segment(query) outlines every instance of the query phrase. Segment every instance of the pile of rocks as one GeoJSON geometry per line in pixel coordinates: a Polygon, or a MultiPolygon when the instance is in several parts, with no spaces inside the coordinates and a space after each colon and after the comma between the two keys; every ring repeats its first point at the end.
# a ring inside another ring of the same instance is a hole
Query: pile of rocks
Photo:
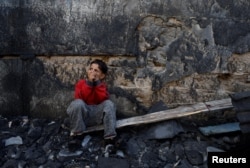
{"type": "Polygon", "coordinates": [[[64,120],[59,119],[55,121],[47,119],[30,119],[26,117],[18,117],[13,119],[0,117],[0,167],[5,168],[36,168],[60,167],[73,168],[94,168],[98,167],[103,168],[109,167],[132,168],[153,168],[160,167],[164,168],[173,167],[207,167],[207,153],[211,151],[219,151],[236,149],[240,142],[240,131],[225,135],[219,135],[207,137],[202,135],[199,131],[198,127],[195,123],[183,120],[176,121],[174,120],[142,126],[130,127],[117,130],[118,136],[116,139],[108,141],[103,140],[102,132],[96,132],[73,138],[69,136],[69,130],[60,127],[64,120]]]}

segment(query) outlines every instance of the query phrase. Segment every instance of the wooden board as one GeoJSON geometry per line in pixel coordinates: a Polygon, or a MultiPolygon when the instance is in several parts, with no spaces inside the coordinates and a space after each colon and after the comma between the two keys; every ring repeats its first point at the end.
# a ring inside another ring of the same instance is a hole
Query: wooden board
{"type": "Polygon", "coordinates": [[[205,102],[206,105],[209,110],[212,111],[221,110],[233,108],[233,106],[230,98],[226,99],[216,100],[213,101],[205,102]]]}
{"type": "MultiPolygon", "coordinates": [[[[137,125],[153,123],[162,121],[167,120],[183,117],[200,113],[208,112],[210,111],[223,110],[233,108],[233,106],[231,102],[231,99],[224,99],[220,100],[217,100],[208,102],[200,103],[195,104],[187,106],[181,106],[176,108],[152,113],[134,117],[127,118],[125,119],[117,120],[116,124],[116,128],[120,128],[133,125],[137,125]]],[[[88,127],[86,131],[83,133],[85,133],[102,130],[104,129],[103,125],[97,125],[99,126],[88,127]]]]}

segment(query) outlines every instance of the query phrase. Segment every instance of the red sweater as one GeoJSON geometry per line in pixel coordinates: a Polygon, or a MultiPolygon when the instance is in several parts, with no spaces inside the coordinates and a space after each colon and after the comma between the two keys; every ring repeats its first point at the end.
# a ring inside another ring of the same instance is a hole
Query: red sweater
{"type": "Polygon", "coordinates": [[[93,85],[93,83],[92,82],[88,82],[85,80],[80,80],[75,86],[75,93],[74,95],[75,99],[82,99],[86,104],[91,105],[96,105],[101,103],[109,98],[109,93],[108,93],[106,84],[103,82],[98,81],[97,85],[93,85]]]}

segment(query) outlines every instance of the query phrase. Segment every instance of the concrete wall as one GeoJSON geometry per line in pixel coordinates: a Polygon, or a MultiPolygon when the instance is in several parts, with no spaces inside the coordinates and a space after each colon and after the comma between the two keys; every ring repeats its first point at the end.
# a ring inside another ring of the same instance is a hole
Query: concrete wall
{"type": "Polygon", "coordinates": [[[179,105],[224,98],[234,92],[250,90],[250,14],[248,10],[250,4],[249,0],[235,1],[209,0],[192,1],[174,0],[167,1],[161,0],[154,1],[144,0],[60,0],[1,0],[0,5],[0,53],[1,57],[0,64],[0,115],[27,115],[47,117],[54,117],[65,116],[65,110],[73,97],[74,83],[85,76],[85,68],[92,59],[100,58],[107,62],[110,69],[107,81],[111,94],[111,98],[118,105],[118,117],[124,117],[144,114],[156,102],[161,100],[171,108],[179,105]]]}

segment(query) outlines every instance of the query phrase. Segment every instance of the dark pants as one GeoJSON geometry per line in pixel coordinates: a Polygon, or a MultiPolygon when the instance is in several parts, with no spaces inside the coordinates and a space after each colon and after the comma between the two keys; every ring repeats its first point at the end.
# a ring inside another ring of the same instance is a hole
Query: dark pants
{"type": "Polygon", "coordinates": [[[80,99],[75,99],[77,100],[72,101],[68,108],[67,109],[67,114],[69,115],[70,119],[70,126],[71,132],[75,133],[79,133],[85,131],[87,126],[91,126],[103,124],[104,126],[104,137],[107,136],[114,134],[116,135],[116,130],[115,132],[116,124],[116,108],[113,102],[109,100],[105,100],[105,101],[98,105],[87,105],[84,101],[80,99]]]}

